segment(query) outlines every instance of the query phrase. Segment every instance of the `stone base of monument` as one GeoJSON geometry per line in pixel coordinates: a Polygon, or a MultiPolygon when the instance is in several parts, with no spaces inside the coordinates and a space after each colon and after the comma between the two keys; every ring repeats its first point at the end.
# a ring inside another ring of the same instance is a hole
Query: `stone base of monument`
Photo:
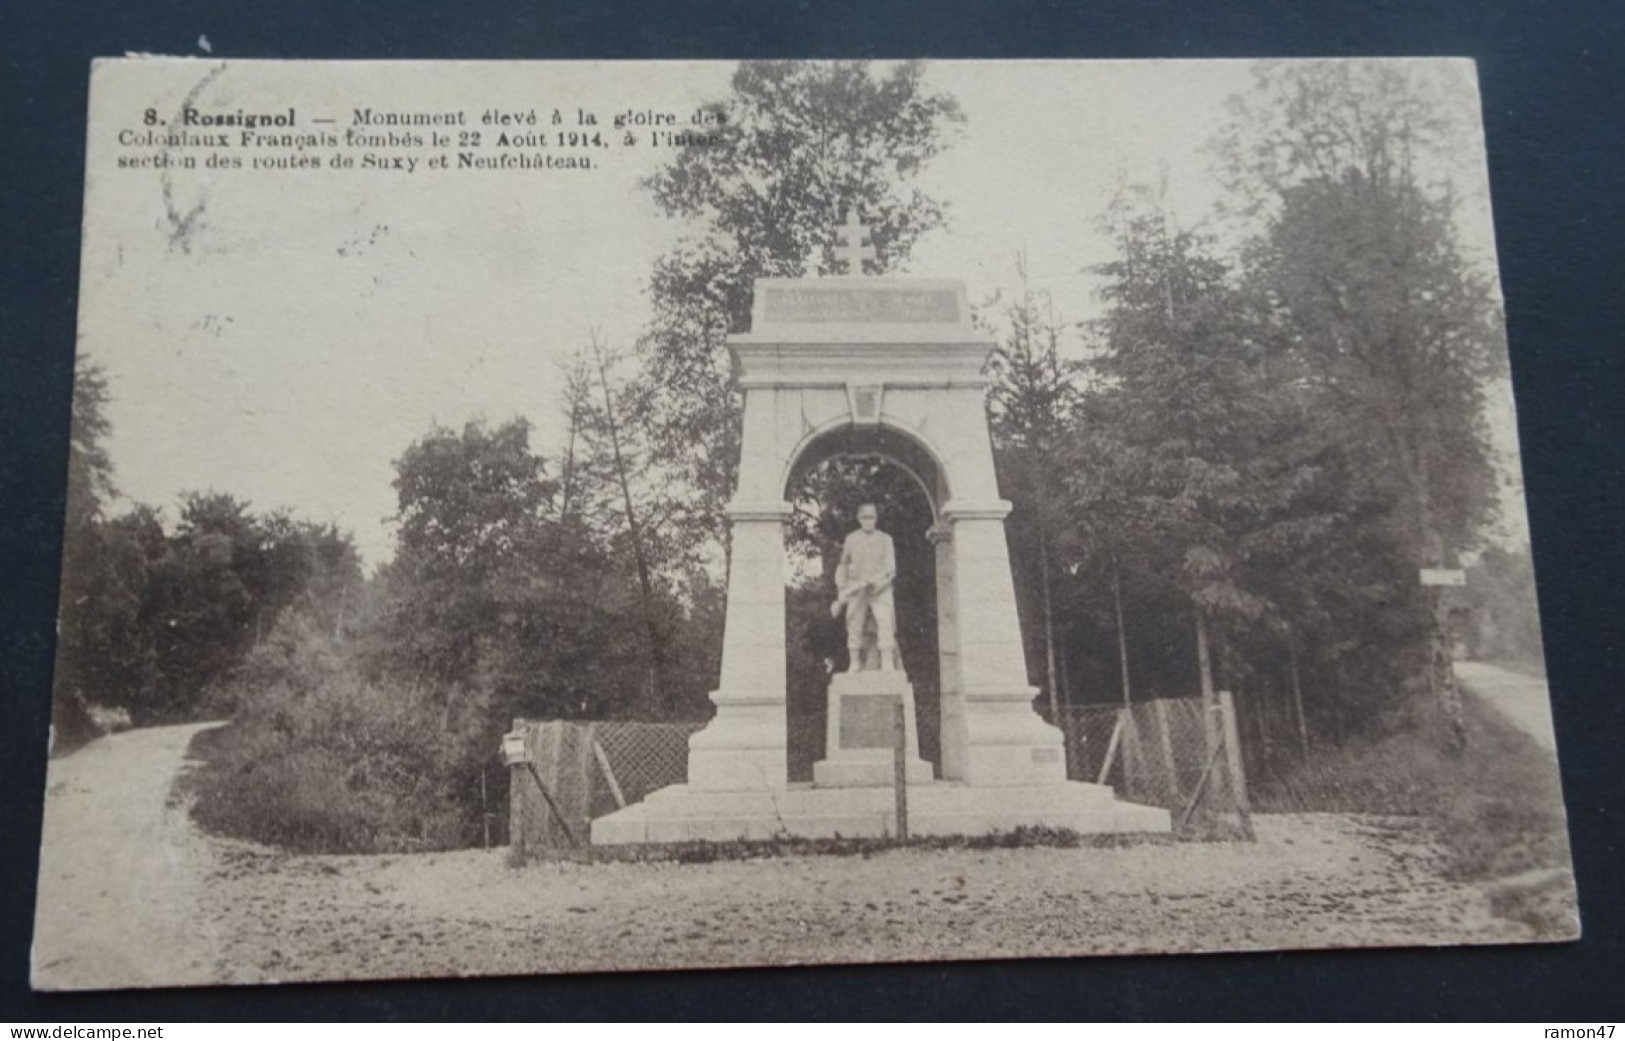
{"type": "MultiPolygon", "coordinates": [[[[591,827],[591,842],[596,845],[752,840],[784,838],[883,837],[896,835],[895,794],[891,787],[826,788],[794,783],[778,790],[738,792],[695,791],[683,784],[660,789],[641,802],[595,820],[591,827]]],[[[1066,829],[1081,833],[1168,832],[1172,826],[1167,810],[1115,800],[1111,787],[1080,782],[1033,786],[975,788],[956,782],[935,782],[908,787],[909,832],[913,836],[979,835],[1025,827],[1066,829]]]]}
{"type": "Polygon", "coordinates": [[[930,783],[935,777],[931,764],[918,757],[913,689],[902,671],[875,671],[843,672],[832,676],[828,694],[827,758],[813,764],[815,788],[853,788],[891,786],[895,775],[896,707],[900,701],[904,707],[905,765],[907,781],[911,786],[930,783]]]}

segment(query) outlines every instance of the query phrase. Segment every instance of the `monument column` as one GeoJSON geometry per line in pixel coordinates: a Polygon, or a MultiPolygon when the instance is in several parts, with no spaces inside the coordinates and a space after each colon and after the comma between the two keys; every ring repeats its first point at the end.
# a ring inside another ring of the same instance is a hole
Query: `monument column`
{"type": "Polygon", "coordinates": [[[937,621],[939,656],[939,741],[942,779],[954,781],[964,781],[966,749],[965,712],[960,682],[958,610],[954,578],[952,524],[944,520],[933,525],[926,535],[934,549],[936,580],[937,621]]]}
{"type": "Polygon", "coordinates": [[[1038,691],[1026,682],[1026,666],[1004,525],[1011,503],[997,499],[981,501],[954,500],[944,505],[943,516],[952,524],[953,572],[957,613],[958,670],[963,704],[965,739],[964,781],[974,785],[1026,785],[1065,782],[1064,740],[1060,730],[1043,722],[1032,706],[1038,691]]]}
{"type": "Polygon", "coordinates": [[[785,523],[792,509],[786,502],[733,501],[728,508],[731,527],[731,544],[721,677],[718,689],[710,694],[717,713],[707,727],[689,739],[688,785],[692,790],[735,791],[782,789],[787,785],[785,594],[785,523]]]}

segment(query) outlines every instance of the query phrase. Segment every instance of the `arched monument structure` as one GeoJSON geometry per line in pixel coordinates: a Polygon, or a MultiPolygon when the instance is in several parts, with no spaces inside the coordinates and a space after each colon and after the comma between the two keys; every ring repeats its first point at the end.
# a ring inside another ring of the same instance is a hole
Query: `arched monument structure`
{"type": "Polygon", "coordinates": [[[942,732],[941,777],[910,771],[909,816],[912,834],[971,834],[1031,825],[1090,831],[1168,830],[1167,811],[1115,801],[1110,787],[1067,781],[1062,734],[1034,711],[1035,689],[1028,681],[1004,525],[1012,506],[998,495],[984,399],[992,341],[972,324],[963,283],[948,280],[851,276],[756,281],[751,331],[729,339],[745,404],[736,495],[729,505],[731,552],[720,684],[712,696],[716,716],[690,740],[688,781],[593,823],[594,843],[892,834],[894,798],[890,786],[793,785],[787,780],[786,557],[787,488],[803,469],[842,452],[878,453],[911,473],[925,489],[936,519],[929,535],[935,546],[942,732]]]}

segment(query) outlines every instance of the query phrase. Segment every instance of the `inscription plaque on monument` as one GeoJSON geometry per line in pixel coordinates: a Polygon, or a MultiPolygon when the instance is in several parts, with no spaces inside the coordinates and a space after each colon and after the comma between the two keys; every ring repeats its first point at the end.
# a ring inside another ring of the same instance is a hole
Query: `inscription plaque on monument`
{"type": "Polygon", "coordinates": [[[961,319],[958,294],[950,288],[881,287],[863,288],[842,286],[827,288],[787,287],[765,286],[764,318],[770,322],[791,324],[840,322],[918,324],[957,324],[961,319]]]}
{"type": "Polygon", "coordinates": [[[898,700],[898,695],[881,694],[847,696],[839,720],[839,732],[840,748],[847,749],[888,748],[893,744],[894,707],[898,700]]]}

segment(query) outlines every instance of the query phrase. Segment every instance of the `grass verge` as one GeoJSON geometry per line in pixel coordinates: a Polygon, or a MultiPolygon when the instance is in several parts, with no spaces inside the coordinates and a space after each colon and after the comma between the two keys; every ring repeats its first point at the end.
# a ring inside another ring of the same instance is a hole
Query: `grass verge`
{"type": "Polygon", "coordinates": [[[1323,749],[1317,759],[1282,778],[1256,787],[1253,807],[1264,812],[1338,812],[1424,816],[1433,822],[1436,839],[1446,855],[1445,875],[1457,881],[1487,881],[1570,866],[1567,829],[1555,756],[1475,696],[1464,694],[1468,731],[1468,749],[1459,756],[1447,755],[1432,708],[1419,710],[1384,737],[1352,740],[1341,749],[1323,749]]]}

